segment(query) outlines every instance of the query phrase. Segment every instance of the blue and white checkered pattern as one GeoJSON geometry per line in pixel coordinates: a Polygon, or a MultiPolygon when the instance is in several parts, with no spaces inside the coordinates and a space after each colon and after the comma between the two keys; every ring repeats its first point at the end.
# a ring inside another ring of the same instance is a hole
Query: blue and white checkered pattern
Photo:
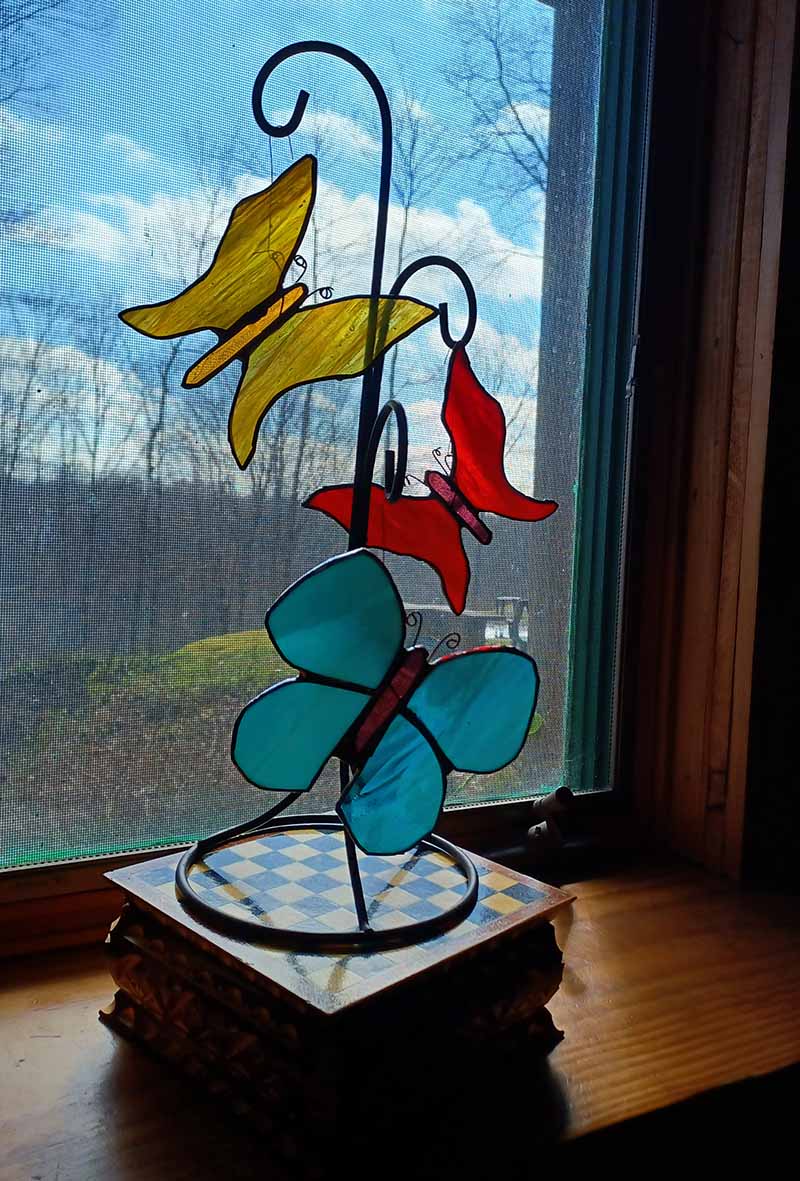
{"type": "MultiPolygon", "coordinates": [[[[358,929],[342,832],[317,829],[297,829],[240,841],[212,854],[192,868],[192,883],[199,896],[229,914],[261,919],[265,925],[297,930],[347,932],[358,929]]],[[[390,950],[316,954],[264,947],[249,950],[254,964],[288,987],[301,980],[322,992],[341,994],[369,979],[378,987],[381,975],[402,966],[412,972],[440,957],[445,945],[470,944],[489,925],[505,917],[543,908],[553,901],[547,892],[512,872],[476,859],[480,890],[474,910],[454,928],[422,942],[390,950]]],[[[390,857],[359,855],[359,868],[372,927],[384,930],[450,911],[466,890],[464,874],[448,856],[432,849],[390,857]]],[[[136,866],[136,888],[154,888],[162,899],[174,901],[174,856],[136,866]]]]}

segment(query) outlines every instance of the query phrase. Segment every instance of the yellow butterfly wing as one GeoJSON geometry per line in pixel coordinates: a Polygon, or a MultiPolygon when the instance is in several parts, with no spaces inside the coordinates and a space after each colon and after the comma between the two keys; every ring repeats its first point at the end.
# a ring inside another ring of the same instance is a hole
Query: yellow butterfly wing
{"type": "Polygon", "coordinates": [[[293,388],[321,380],[356,376],[363,373],[383,352],[437,314],[437,310],[429,305],[406,297],[379,297],[375,343],[368,349],[370,298],[363,296],[336,300],[297,311],[255,348],[248,359],[233,401],[229,421],[229,438],[232,451],[240,467],[245,468],[253,457],[259,426],[268,409],[282,395],[293,388]]]}
{"type": "Polygon", "coordinates": [[[147,336],[166,338],[209,329],[225,332],[273,295],[280,284],[302,238],[312,211],[316,188],[316,159],[308,155],[299,159],[268,188],[243,199],[234,208],[210,266],[200,277],[178,296],[159,303],[131,308],[119,314],[123,321],[147,336]]]}

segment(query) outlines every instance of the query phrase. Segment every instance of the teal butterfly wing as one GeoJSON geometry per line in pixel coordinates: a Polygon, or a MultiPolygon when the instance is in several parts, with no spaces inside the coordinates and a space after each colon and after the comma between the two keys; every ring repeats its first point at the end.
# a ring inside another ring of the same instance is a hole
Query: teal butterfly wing
{"type": "Polygon", "coordinates": [[[362,549],[326,561],[298,580],[279,597],[268,612],[265,623],[274,646],[286,662],[301,670],[301,676],[272,686],[245,707],[237,719],[232,737],[231,758],[247,780],[262,788],[279,791],[308,791],[324,766],[368,702],[371,691],[380,684],[402,648],[405,627],[402,602],[388,573],[376,557],[362,549]]]}
{"type": "Polygon", "coordinates": [[[495,772],[514,760],[524,745],[534,715],[539,683],[538,671],[534,660],[524,652],[511,648],[496,647],[477,649],[444,657],[433,663],[428,675],[410,699],[408,711],[432,736],[447,762],[456,770],[480,773],[495,772]]]}
{"type": "Polygon", "coordinates": [[[337,805],[337,810],[356,842],[367,854],[388,855],[402,852],[412,847],[431,832],[437,821],[444,800],[446,781],[445,771],[429,741],[419,729],[399,713],[392,721],[374,752],[348,786],[337,805]]]}
{"type": "Polygon", "coordinates": [[[516,757],[526,740],[534,713],[539,680],[535,663],[525,652],[499,646],[451,655],[433,663],[425,679],[410,698],[404,715],[397,715],[371,757],[349,785],[336,808],[361,848],[371,854],[399,853],[411,848],[434,829],[444,800],[447,772],[452,769],[485,773],[501,769],[516,757]]]}
{"type": "Polygon", "coordinates": [[[367,703],[368,695],[312,681],[293,678],[272,686],[248,704],[241,712],[234,726],[231,749],[233,762],[248,781],[262,789],[289,792],[309,790],[314,784],[334,750],[367,703]]]}
{"type": "MultiPolygon", "coordinates": [[[[245,707],[235,725],[232,748],[233,761],[250,781],[264,788],[287,791],[307,791],[364,710],[403,651],[404,609],[393,581],[380,560],[366,550],[356,550],[323,563],[290,587],[267,613],[266,626],[275,647],[286,661],[301,671],[300,676],[271,687],[245,707]]],[[[538,675],[532,658],[514,649],[486,648],[436,660],[345,789],[336,810],[364,852],[387,855],[407,851],[433,830],[444,800],[447,773],[453,768],[484,773],[499,769],[517,756],[529,731],[538,689],[538,675]]]]}
{"type": "Polygon", "coordinates": [[[395,585],[382,563],[369,551],[361,549],[342,554],[321,564],[300,579],[278,598],[266,616],[266,628],[275,647],[287,663],[314,676],[369,689],[377,688],[402,649],[405,630],[404,609],[395,585]]]}

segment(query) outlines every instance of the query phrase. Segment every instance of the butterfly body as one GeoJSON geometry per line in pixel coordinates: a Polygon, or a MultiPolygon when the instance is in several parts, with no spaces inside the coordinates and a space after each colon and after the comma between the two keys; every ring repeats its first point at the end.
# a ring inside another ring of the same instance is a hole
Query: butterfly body
{"type": "Polygon", "coordinates": [[[397,589],[382,563],[366,550],[355,550],[320,564],[282,594],[267,614],[266,627],[278,652],[299,670],[299,675],[269,688],[242,710],[233,730],[232,757],[239,770],[256,786],[277,791],[309,791],[332,755],[337,754],[349,764],[353,775],[336,808],[360,847],[370,853],[400,853],[432,831],[444,801],[447,774],[453,769],[480,772],[495,771],[515,758],[528,735],[539,683],[534,661],[525,653],[502,647],[476,649],[431,660],[423,647],[404,648],[405,614],[397,589]]]}
{"type": "Polygon", "coordinates": [[[466,528],[480,544],[487,545],[492,541],[492,533],[456,486],[452,479],[440,472],[430,470],[425,472],[424,479],[433,496],[437,497],[453,515],[459,526],[466,528]]]}
{"type": "Polygon", "coordinates": [[[391,722],[426,674],[428,666],[428,651],[419,645],[411,649],[404,649],[400,658],[388,675],[383,684],[372,696],[363,713],[356,721],[339,748],[339,752],[351,765],[362,766],[369,752],[375,748],[391,722]]]}
{"type": "Polygon", "coordinates": [[[381,354],[437,314],[435,307],[401,296],[371,298],[361,295],[310,304],[308,287],[302,282],[285,287],[286,277],[310,221],[316,195],[317,169],[314,157],[305,156],[296,161],[269,187],[242,199],[234,207],[210,265],[204,273],[177,296],[157,303],[132,307],[120,313],[120,319],[144,335],[161,339],[212,330],[219,342],[188,368],[183,380],[184,388],[200,387],[235,361],[243,366],[231,406],[228,428],[230,445],[238,465],[244,469],[252,459],[261,422],[272,404],[290,391],[317,381],[353,377],[364,373],[381,354]]]}
{"type": "MultiPolygon", "coordinates": [[[[390,502],[380,485],[371,484],[366,545],[397,554],[412,556],[431,565],[439,574],[445,595],[456,615],[465,608],[471,570],[461,536],[464,528],[484,546],[492,540],[492,532],[480,518],[479,512],[490,512],[513,520],[538,521],[550,516],[558,507],[555,501],[536,500],[513,487],[505,474],[504,459],[506,428],[502,407],[476,380],[463,346],[456,347],[451,356],[441,417],[452,443],[452,465],[449,473],[428,470],[424,477],[428,496],[402,496],[390,502]]],[[[327,515],[348,529],[352,515],[353,485],[338,485],[318,490],[303,503],[327,515]]]]}
{"type": "Polygon", "coordinates": [[[193,388],[203,385],[234,360],[246,361],[247,356],[272,332],[278,328],[295,307],[299,306],[309,295],[309,288],[303,283],[297,284],[268,301],[266,305],[257,309],[241,323],[237,325],[228,333],[219,333],[220,341],[187,370],[182,382],[184,388],[193,388]]]}

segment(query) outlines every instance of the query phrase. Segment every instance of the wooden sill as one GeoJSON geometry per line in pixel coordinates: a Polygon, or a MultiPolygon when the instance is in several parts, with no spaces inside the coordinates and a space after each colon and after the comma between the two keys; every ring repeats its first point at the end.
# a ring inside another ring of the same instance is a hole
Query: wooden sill
{"type": "MultiPolygon", "coordinates": [[[[540,1102],[541,1073],[533,1063],[525,1099],[529,1104],[529,1137],[539,1113],[544,1137],[575,1142],[724,1085],[775,1071],[800,1061],[800,919],[794,899],[747,893],[699,871],[672,864],[631,870],[575,885],[576,904],[555,922],[567,964],[562,989],[549,1007],[566,1036],[545,1067],[549,1106],[540,1102]]],[[[6,964],[0,1003],[0,1041],[5,1059],[0,1075],[0,1179],[58,1178],[62,1181],[186,1181],[221,1175],[245,1178],[267,1149],[245,1129],[214,1111],[206,1100],[99,1024],[96,1011],[108,1002],[113,990],[100,946],[31,957],[6,964]]],[[[484,1134],[497,1138],[500,1152],[507,1133],[491,1125],[484,1134]]]]}
{"type": "MultiPolygon", "coordinates": [[[[64,863],[0,871],[0,959],[101,942],[121,905],[121,894],[104,876],[107,871],[150,857],[157,857],[184,846],[179,845],[64,863]]],[[[559,850],[554,859],[531,865],[523,840],[531,819],[531,801],[482,805],[445,811],[437,832],[460,845],[500,861],[513,860],[520,869],[550,882],[553,874],[570,875],[575,858],[559,850]]],[[[575,819],[583,842],[588,840],[600,850],[610,847],[630,850],[641,846],[641,836],[630,818],[619,814],[620,805],[611,792],[594,792],[577,797],[575,819]]]]}

